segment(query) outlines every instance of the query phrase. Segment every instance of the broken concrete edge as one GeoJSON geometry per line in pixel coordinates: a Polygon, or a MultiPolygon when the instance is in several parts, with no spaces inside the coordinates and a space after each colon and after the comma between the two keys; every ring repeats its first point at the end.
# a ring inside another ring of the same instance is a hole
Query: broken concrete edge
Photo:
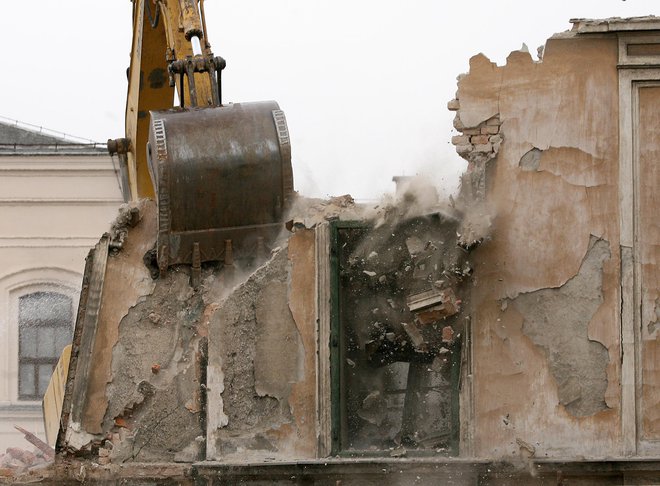
{"type": "MultiPolygon", "coordinates": [[[[104,253],[104,258],[107,258],[107,237],[105,234],[101,240],[106,242],[100,247],[106,250],[99,253],[99,245],[89,251],[86,260],[73,338],[71,355],[65,388],[60,425],[55,447],[56,451],[63,451],[70,439],[76,440],[69,434],[76,434],[80,427],[79,422],[76,428],[71,416],[75,408],[83,402],[85,390],[80,390],[80,385],[76,386],[77,371],[80,365],[86,358],[80,356],[81,346],[86,319],[88,318],[87,311],[90,302],[96,302],[97,312],[100,301],[97,297],[89,295],[98,292],[98,284],[93,281],[101,278],[101,286],[103,276],[98,274],[100,266],[105,267],[105,262],[99,263],[101,257],[100,253],[104,253]]],[[[96,326],[95,320],[92,324],[96,326]]]]}
{"type": "Polygon", "coordinates": [[[394,224],[398,221],[421,216],[431,216],[437,214],[445,218],[458,220],[462,217],[462,213],[454,204],[453,196],[449,196],[445,201],[439,198],[437,190],[424,176],[418,175],[411,177],[406,177],[406,182],[397,187],[397,194],[383,194],[380,200],[369,203],[358,203],[349,194],[323,199],[298,196],[294,201],[292,206],[287,215],[285,224],[288,232],[293,233],[299,229],[313,229],[322,224],[334,221],[359,221],[378,227],[384,224],[394,224]]]}
{"type": "MultiPolygon", "coordinates": [[[[578,35],[612,33],[634,31],[660,31],[660,17],[649,15],[636,17],[614,17],[602,19],[572,18],[568,21],[573,24],[571,29],[551,35],[547,40],[574,38],[578,35]]],[[[454,121],[454,128],[463,134],[452,137],[452,142],[456,147],[457,153],[467,160],[466,154],[473,152],[489,153],[486,143],[491,142],[491,151],[493,144],[501,142],[501,140],[484,142],[479,138],[479,143],[469,141],[467,137],[483,135],[495,135],[499,132],[491,133],[477,130],[487,119],[482,120],[481,124],[467,126],[462,123],[460,116],[460,98],[457,91],[455,98],[447,101],[447,110],[457,112],[454,121]]],[[[545,45],[538,47],[538,60],[533,60],[527,47],[524,43],[521,49],[511,51],[503,66],[491,61],[483,52],[476,54],[470,58],[470,72],[458,75],[457,80],[459,85],[462,78],[469,74],[472,70],[473,64],[478,63],[489,63],[494,68],[506,67],[513,63],[519,63],[521,58],[525,58],[534,63],[542,63],[545,45]]]]}
{"type": "MultiPolygon", "coordinates": [[[[92,364],[94,350],[96,342],[109,256],[115,257],[122,249],[130,228],[135,228],[142,219],[143,213],[150,200],[143,199],[137,202],[125,204],[121,206],[109,232],[104,234],[94,248],[90,249],[86,260],[72,343],[72,349],[64,395],[60,424],[55,449],[59,455],[69,455],[88,457],[103,443],[104,434],[90,433],[83,428],[84,418],[81,414],[88,404],[90,371],[96,363],[92,364]]],[[[145,298],[142,296],[132,307],[145,298]]]]}
{"type": "MultiPolygon", "coordinates": [[[[460,112],[461,104],[459,92],[462,79],[467,76],[479,65],[489,65],[494,69],[505,67],[523,60],[533,63],[542,63],[545,45],[538,48],[538,60],[533,60],[528,48],[524,43],[521,49],[511,51],[506,60],[505,64],[501,66],[491,60],[484,53],[479,53],[471,57],[469,61],[470,69],[467,73],[460,74],[457,78],[458,89],[454,98],[447,102],[447,109],[456,113],[453,122],[454,128],[461,133],[451,138],[451,143],[456,146],[456,152],[470,164],[486,162],[496,157],[504,137],[502,126],[505,121],[498,112],[493,112],[488,116],[476,123],[463,123],[460,112]]],[[[569,31],[564,33],[553,35],[550,39],[576,35],[569,31]]]]}

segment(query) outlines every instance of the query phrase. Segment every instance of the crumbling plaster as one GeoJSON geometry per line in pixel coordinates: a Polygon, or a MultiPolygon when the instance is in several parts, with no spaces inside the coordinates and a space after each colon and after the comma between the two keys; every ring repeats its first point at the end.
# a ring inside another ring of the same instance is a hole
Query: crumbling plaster
{"type": "Polygon", "coordinates": [[[549,39],[541,62],[534,62],[527,51],[512,52],[505,66],[497,66],[481,54],[470,59],[470,73],[459,78],[456,107],[460,125],[468,129],[499,115],[503,140],[496,156],[485,169],[486,201],[494,216],[492,237],[475,252],[475,286],[472,298],[473,414],[468,439],[473,441],[475,454],[488,457],[504,457],[531,453],[520,444],[531,444],[536,456],[594,455],[617,454],[620,437],[620,386],[618,173],[618,110],[617,38],[571,36],[549,39]],[[602,379],[591,408],[576,410],[567,403],[567,388],[557,378],[561,365],[544,344],[553,332],[564,335],[555,315],[546,315],[541,323],[532,318],[528,297],[561,288],[577,276],[590,247],[591,235],[609,245],[609,256],[602,259],[602,273],[593,272],[595,299],[582,316],[572,316],[584,326],[584,334],[563,337],[581,342],[567,353],[599,345],[608,357],[600,352],[599,371],[607,380],[604,388],[602,379]],[[535,149],[537,160],[528,160],[535,149]],[[519,299],[518,306],[505,303],[519,299]]]}
{"type": "Polygon", "coordinates": [[[213,383],[208,392],[207,458],[211,460],[259,460],[279,458],[312,458],[316,456],[316,339],[315,238],[313,230],[298,229],[282,247],[276,250],[270,260],[252,274],[222,301],[210,320],[209,337],[209,377],[213,376],[213,383]]]}
{"type": "Polygon", "coordinates": [[[513,305],[523,316],[523,333],[546,352],[551,372],[557,383],[559,400],[569,413],[577,417],[588,416],[607,409],[604,396],[607,386],[606,368],[609,360],[608,351],[600,342],[588,339],[588,326],[602,301],[602,263],[612,256],[607,241],[592,237],[588,251],[577,274],[559,288],[543,289],[528,293],[521,294],[512,301],[513,305]]]}
{"type": "MultiPolygon", "coordinates": [[[[214,264],[203,267],[201,284],[197,290],[191,286],[189,267],[178,266],[158,275],[151,260],[156,232],[155,203],[142,200],[136,207],[123,209],[109,236],[111,250],[102,271],[102,298],[97,322],[85,322],[84,327],[96,329],[90,349],[80,350],[91,364],[89,377],[80,383],[84,388],[79,400],[81,423],[69,423],[69,441],[65,445],[71,452],[97,454],[100,463],[172,461],[193,462],[204,458],[242,461],[259,457],[310,458],[317,456],[316,384],[316,251],[314,230],[297,229],[284,235],[279,246],[261,266],[252,258],[237,258],[233,265],[214,264]]],[[[90,257],[102,261],[106,256],[97,252],[90,257]]]]}
{"type": "Polygon", "coordinates": [[[142,263],[143,255],[147,252],[156,233],[155,206],[144,201],[141,205],[142,218],[139,225],[134,229],[131,238],[122,251],[109,256],[107,264],[99,317],[99,325],[93,352],[94,364],[87,389],[87,398],[89,405],[83,415],[83,426],[86,431],[93,434],[100,434],[104,432],[103,421],[108,406],[109,396],[106,389],[107,384],[113,382],[112,360],[113,356],[112,350],[118,341],[121,321],[136,304],[154,291],[155,285],[149,274],[148,270],[142,263]]]}
{"type": "MultiPolygon", "coordinates": [[[[81,349],[83,359],[91,362],[89,378],[76,377],[82,387],[82,401],[73,401],[82,419],[80,424],[70,423],[69,428],[81,428],[77,434],[68,434],[67,448],[74,452],[98,454],[99,463],[135,461],[193,461],[203,457],[203,432],[204,416],[202,390],[205,369],[204,306],[202,295],[193,291],[189,283],[189,272],[184,268],[176,268],[156,280],[152,279],[151,270],[144,261],[154,244],[156,232],[155,203],[144,200],[135,205],[122,208],[109,237],[111,249],[102,276],[102,290],[100,307],[97,321],[79,321],[79,325],[97,329],[90,349],[81,349]]],[[[96,251],[90,258],[101,259],[105,257],[96,251]]],[[[93,305],[90,299],[85,306],[93,305]]]]}

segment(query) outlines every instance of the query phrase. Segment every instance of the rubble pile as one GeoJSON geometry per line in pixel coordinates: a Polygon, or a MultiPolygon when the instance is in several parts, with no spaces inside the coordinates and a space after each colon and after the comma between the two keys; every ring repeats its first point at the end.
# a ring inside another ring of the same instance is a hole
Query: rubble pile
{"type": "Polygon", "coordinates": [[[32,472],[46,467],[52,463],[52,457],[49,457],[41,451],[35,448],[33,451],[16,447],[8,447],[4,453],[0,453],[0,477],[14,477],[28,475],[32,472]]]}
{"type": "Polygon", "coordinates": [[[19,477],[25,482],[34,482],[46,468],[53,464],[55,452],[48,444],[39,438],[33,433],[19,426],[14,427],[24,435],[25,440],[31,443],[34,447],[33,451],[17,447],[10,447],[6,449],[5,453],[0,453],[0,482],[15,482],[19,477]]]}

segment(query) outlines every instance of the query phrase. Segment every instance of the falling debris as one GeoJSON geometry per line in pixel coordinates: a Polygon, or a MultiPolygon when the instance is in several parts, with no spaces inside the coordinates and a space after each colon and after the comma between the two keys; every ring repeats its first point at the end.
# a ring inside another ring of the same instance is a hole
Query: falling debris
{"type": "Polygon", "coordinates": [[[413,192],[423,186],[412,178],[398,191],[398,198],[388,204],[382,203],[376,212],[360,224],[344,225],[338,223],[336,248],[339,258],[339,333],[344,346],[340,352],[346,361],[355,364],[343,373],[341,393],[346,397],[346,421],[351,425],[340,439],[342,449],[349,451],[388,449],[393,450],[451,450],[458,431],[452,423],[457,410],[452,408],[458,389],[454,378],[458,373],[461,346],[458,337],[464,321],[461,315],[461,302],[465,300],[471,273],[469,254],[462,246],[457,233],[462,220],[461,214],[448,206],[440,205],[434,191],[413,192]]]}
{"type": "Polygon", "coordinates": [[[452,289],[448,288],[441,290],[435,288],[408,296],[407,303],[409,310],[415,314],[416,320],[422,324],[429,324],[454,315],[459,312],[459,303],[452,289]]]}

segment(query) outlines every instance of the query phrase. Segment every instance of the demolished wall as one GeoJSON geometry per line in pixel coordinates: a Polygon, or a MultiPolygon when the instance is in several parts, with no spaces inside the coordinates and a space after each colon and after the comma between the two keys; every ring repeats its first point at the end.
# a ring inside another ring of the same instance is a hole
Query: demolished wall
{"type": "Polygon", "coordinates": [[[315,242],[313,230],[298,229],[273,255],[267,263],[258,269],[219,303],[210,318],[209,333],[207,458],[211,460],[240,461],[316,458],[316,371],[315,242]]]}
{"type": "Polygon", "coordinates": [[[207,459],[229,458],[234,452],[246,460],[245,450],[283,457],[315,457],[315,332],[314,241],[313,232],[300,231],[285,240],[268,261],[236,258],[232,265],[219,263],[204,266],[198,289],[191,287],[190,267],[177,266],[160,275],[152,260],[156,231],[155,203],[142,200],[137,206],[123,210],[111,234],[104,238],[106,253],[96,250],[89,256],[87,278],[98,283],[92,297],[81,303],[76,356],[69,393],[67,429],[63,431],[59,449],[96,458],[102,464],[132,462],[191,462],[207,459]],[[210,435],[207,455],[207,421],[210,435]]]}
{"type": "MultiPolygon", "coordinates": [[[[101,280],[101,290],[82,306],[83,315],[98,307],[95,319],[79,319],[78,327],[83,333],[79,364],[72,374],[79,387],[71,391],[71,415],[62,447],[76,453],[98,454],[100,462],[197,460],[203,457],[203,429],[204,420],[200,394],[204,371],[204,304],[201,295],[192,291],[187,270],[182,268],[154,280],[145,259],[154,245],[156,231],[155,206],[151,201],[142,201],[136,208],[125,208],[118,221],[133,210],[132,228],[126,226],[113,234],[105,268],[90,278],[101,280]],[[88,376],[80,376],[84,361],[91,361],[88,376]],[[85,341],[85,334],[93,331],[95,336],[89,341],[85,341]]],[[[97,262],[105,257],[97,251],[88,257],[97,262]]]]}
{"type": "MultiPolygon", "coordinates": [[[[336,326],[348,325],[369,338],[361,341],[359,352],[368,354],[372,369],[396,363],[404,372],[397,386],[401,407],[391,412],[395,425],[390,440],[368,446],[387,454],[395,446],[447,454],[457,436],[456,377],[464,319],[459,308],[472,269],[456,232],[461,213],[439,204],[435,190],[410,186],[397,201],[382,204],[379,210],[360,208],[348,195],[326,201],[299,201],[298,211],[267,258],[235,256],[234,260],[203,265],[199,286],[192,286],[190,267],[177,265],[162,274],[153,261],[157,210],[150,200],[123,209],[110,234],[105,235],[87,260],[85,293],[81,301],[62,431],[57,449],[105,464],[214,461],[245,462],[309,460],[328,453],[320,451],[340,419],[324,429],[322,405],[327,398],[336,404],[356,395],[362,403],[375,393],[363,375],[361,384],[333,385],[333,394],[321,397],[320,384],[329,374],[331,363],[320,358],[332,345],[320,339],[324,332],[317,300],[329,290],[318,280],[318,257],[330,261],[330,247],[317,247],[317,227],[328,227],[328,220],[344,218],[364,227],[367,238],[361,239],[351,258],[330,269],[337,275],[357,275],[364,288],[345,287],[360,301],[357,315],[343,310],[336,326]],[[381,315],[373,314],[372,301],[381,302],[381,315]]],[[[362,427],[373,428],[373,418],[362,410],[348,417],[358,436],[362,427]]],[[[330,295],[334,303],[340,296],[330,295]]]]}
{"type": "Polygon", "coordinates": [[[472,294],[472,391],[463,397],[473,407],[465,435],[479,457],[509,457],[521,454],[543,456],[599,456],[617,454],[620,449],[620,350],[619,319],[618,129],[617,40],[611,37],[581,37],[568,33],[549,39],[542,61],[533,61],[528,52],[516,51],[508,57],[506,66],[497,66],[481,54],[470,59],[470,73],[459,78],[457,97],[448,107],[457,111],[455,126],[463,134],[453,138],[459,152],[471,165],[464,180],[483,201],[494,217],[492,237],[475,252],[475,287],[472,294]],[[488,145],[480,143],[489,132],[488,145]]]}
{"type": "MultiPolygon", "coordinates": [[[[151,201],[124,212],[111,235],[104,236],[88,261],[72,365],[75,371],[60,448],[102,463],[177,461],[218,480],[247,474],[268,476],[250,469],[256,464],[295,461],[279,470],[289,472],[323,464],[360,468],[365,462],[327,456],[347,453],[381,456],[372,463],[387,473],[423,465],[438,470],[440,457],[453,452],[455,397],[460,391],[460,455],[489,461],[515,458],[555,460],[560,471],[562,458],[619,456],[624,451],[624,388],[632,386],[623,373],[623,334],[635,323],[623,320],[625,254],[636,256],[635,287],[641,331],[632,352],[641,356],[633,392],[639,394],[640,436],[654,439],[658,431],[657,340],[658,315],[656,189],[659,142],[654,134],[660,97],[656,84],[643,93],[641,144],[649,145],[639,165],[648,177],[635,186],[640,212],[635,224],[644,231],[633,249],[622,242],[619,106],[618,39],[608,36],[582,36],[573,32],[549,39],[543,61],[533,61],[529,53],[516,50],[500,68],[481,55],[473,57],[469,74],[459,77],[459,90],[449,109],[457,111],[455,145],[469,164],[458,199],[448,207],[424,205],[421,194],[434,196],[436,191],[403,191],[397,203],[365,212],[349,196],[310,202],[266,259],[208,264],[202,268],[200,285],[193,289],[188,267],[175,267],[160,275],[152,263],[156,209],[151,201]],[[329,228],[351,230],[328,242],[329,228]],[[433,459],[405,461],[416,452],[433,459]]],[[[477,467],[471,484],[488,475],[477,467]]]]}

